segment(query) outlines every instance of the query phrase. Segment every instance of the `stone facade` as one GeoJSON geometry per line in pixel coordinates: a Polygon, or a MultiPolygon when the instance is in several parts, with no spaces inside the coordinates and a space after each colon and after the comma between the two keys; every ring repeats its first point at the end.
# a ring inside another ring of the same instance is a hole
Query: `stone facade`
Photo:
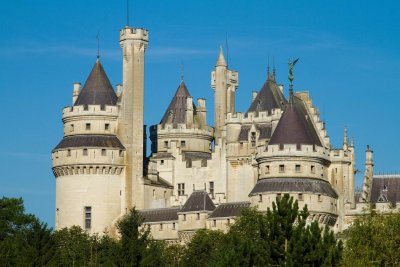
{"type": "MultiPolygon", "coordinates": [[[[322,225],[330,225],[335,232],[343,231],[370,201],[373,170],[372,151],[367,150],[366,172],[363,193],[356,203],[354,192],[355,157],[353,144],[348,142],[346,128],[342,148],[332,148],[325,124],[320,118],[319,111],[313,104],[308,92],[295,92],[291,89],[286,93],[282,85],[276,82],[275,70],[268,72],[265,83],[258,92],[252,92],[252,102],[247,112],[235,111],[235,94],[239,84],[239,73],[228,68],[221,48],[215,66],[211,73],[211,86],[215,93],[214,127],[206,123],[206,99],[199,98],[195,104],[184,81],[180,83],[159,124],[150,127],[151,155],[146,157],[146,137],[144,123],[144,69],[145,53],[148,43],[148,30],[126,26],[120,32],[123,67],[122,84],[113,89],[98,58],[83,88],[77,83],[73,85],[73,105],[63,109],[64,137],[52,152],[53,170],[56,180],[56,230],[78,224],[91,233],[114,233],[115,222],[132,207],[139,209],[150,228],[154,238],[174,243],[185,242],[200,228],[227,230],[244,207],[256,207],[263,211],[271,207],[273,202],[286,192],[299,201],[300,208],[306,204],[310,212],[309,220],[316,220],[322,225]]],[[[375,206],[383,210],[388,209],[388,199],[383,195],[375,206]]]]}

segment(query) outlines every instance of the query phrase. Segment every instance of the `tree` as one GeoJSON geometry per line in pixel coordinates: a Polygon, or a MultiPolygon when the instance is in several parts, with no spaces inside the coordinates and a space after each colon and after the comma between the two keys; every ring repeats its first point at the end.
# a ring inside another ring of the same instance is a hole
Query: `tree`
{"type": "Polygon", "coordinates": [[[400,266],[400,213],[383,215],[372,213],[364,215],[356,219],[352,226],[344,234],[345,239],[344,258],[344,265],[349,266],[400,266]]]}

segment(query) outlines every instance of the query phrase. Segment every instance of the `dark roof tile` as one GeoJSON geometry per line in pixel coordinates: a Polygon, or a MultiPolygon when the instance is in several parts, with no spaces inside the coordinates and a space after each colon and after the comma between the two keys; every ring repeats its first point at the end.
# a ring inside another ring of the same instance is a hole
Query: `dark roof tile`
{"type": "Polygon", "coordinates": [[[375,203],[379,202],[378,200],[381,195],[385,197],[389,203],[390,201],[394,206],[396,202],[400,202],[400,175],[375,175],[372,180],[371,197],[371,202],[375,204],[375,203]]]}
{"type": "Polygon", "coordinates": [[[244,208],[248,208],[250,206],[250,202],[230,202],[232,203],[227,203],[221,204],[213,211],[209,217],[210,218],[218,218],[235,217],[239,216],[244,208]]]}
{"type": "Polygon", "coordinates": [[[212,211],[216,208],[214,204],[207,193],[208,192],[202,191],[194,191],[187,200],[184,205],[180,211],[181,212],[185,212],[206,211],[212,211]]]}
{"type": "Polygon", "coordinates": [[[53,151],[56,150],[68,148],[85,147],[95,147],[114,148],[125,149],[121,142],[116,136],[112,135],[74,135],[70,136],[65,136],[61,141],[54,149],[53,151]]]}
{"type": "Polygon", "coordinates": [[[287,101],[276,83],[273,78],[269,77],[259,92],[249,108],[247,112],[270,111],[277,108],[282,109],[287,101]]]}
{"type": "Polygon", "coordinates": [[[138,211],[143,218],[145,223],[156,222],[176,221],[178,220],[178,216],[177,212],[179,211],[179,207],[174,207],[170,208],[156,209],[142,210],[138,211]]]}

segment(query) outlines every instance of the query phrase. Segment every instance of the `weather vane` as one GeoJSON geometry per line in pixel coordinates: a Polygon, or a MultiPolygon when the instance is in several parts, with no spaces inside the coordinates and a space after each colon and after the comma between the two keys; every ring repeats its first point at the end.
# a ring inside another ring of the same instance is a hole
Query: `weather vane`
{"type": "Polygon", "coordinates": [[[293,89],[293,83],[292,83],[294,79],[294,75],[293,73],[294,67],[297,62],[299,59],[298,57],[297,59],[293,61],[290,58],[289,61],[288,65],[289,67],[289,74],[288,78],[290,82],[290,91],[294,90],[293,89]]]}

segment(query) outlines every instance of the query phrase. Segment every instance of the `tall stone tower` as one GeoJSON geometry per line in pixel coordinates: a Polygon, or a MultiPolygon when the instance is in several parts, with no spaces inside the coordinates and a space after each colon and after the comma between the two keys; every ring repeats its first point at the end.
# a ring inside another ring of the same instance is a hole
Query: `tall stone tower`
{"type": "Polygon", "coordinates": [[[118,128],[118,135],[126,149],[126,165],[124,185],[123,203],[122,212],[125,212],[134,206],[139,209],[143,208],[144,204],[143,167],[144,155],[144,67],[145,53],[148,43],[148,31],[141,28],[132,28],[127,26],[120,31],[120,45],[122,49],[123,57],[123,85],[120,101],[119,123],[118,128]]]}
{"type": "Polygon", "coordinates": [[[231,70],[229,70],[223,54],[222,48],[221,46],[219,55],[214,69],[211,74],[211,85],[214,91],[215,95],[214,111],[215,133],[215,141],[217,145],[220,138],[225,138],[224,129],[226,122],[226,117],[227,113],[231,113],[235,112],[235,93],[238,86],[238,72],[231,70]]]}
{"type": "Polygon", "coordinates": [[[118,116],[117,97],[99,60],[97,60],[81,91],[78,83],[74,84],[73,97],[73,106],[64,108],[62,116],[64,127],[64,137],[58,145],[52,150],[53,172],[56,178],[56,230],[77,225],[91,233],[102,233],[106,230],[111,230],[115,219],[120,215],[121,207],[121,180],[124,167],[124,147],[116,135],[117,122],[118,116]]]}
{"type": "Polygon", "coordinates": [[[362,196],[361,197],[360,202],[370,202],[371,198],[372,181],[373,175],[373,165],[374,167],[373,158],[373,151],[369,148],[371,147],[367,146],[366,151],[365,171],[363,186],[362,196]]]}

